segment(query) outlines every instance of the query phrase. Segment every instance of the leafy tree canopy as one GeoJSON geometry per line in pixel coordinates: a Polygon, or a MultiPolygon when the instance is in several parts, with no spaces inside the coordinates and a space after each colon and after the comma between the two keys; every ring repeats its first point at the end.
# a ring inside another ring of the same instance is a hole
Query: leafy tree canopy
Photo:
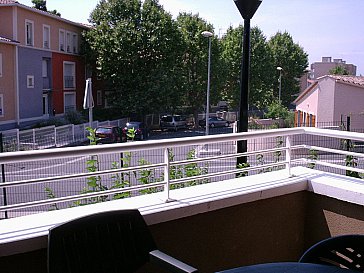
{"type": "Polygon", "coordinates": [[[339,65],[335,67],[330,70],[329,69],[329,74],[332,75],[349,75],[349,71],[344,67],[340,65],[339,65]]]}
{"type": "Polygon", "coordinates": [[[166,108],[173,108],[180,104],[182,92],[180,92],[181,85],[180,74],[184,46],[181,34],[176,23],[168,13],[159,5],[158,0],[145,0],[142,5],[141,0],[101,0],[91,15],[90,22],[94,27],[84,35],[91,49],[95,52],[97,67],[105,81],[109,82],[114,87],[109,99],[115,107],[119,107],[126,114],[136,113],[141,116],[150,113],[162,111],[166,108]]]}
{"type": "MultiPolygon", "coordinates": [[[[299,92],[299,80],[304,73],[308,65],[308,55],[298,43],[294,43],[292,36],[286,32],[282,33],[278,32],[267,42],[270,48],[274,59],[274,67],[282,67],[282,89],[281,94],[282,104],[288,107],[292,100],[292,96],[299,92]]],[[[278,98],[279,87],[278,80],[280,71],[276,70],[276,82],[274,90],[274,96],[278,98]]]]}
{"type": "Polygon", "coordinates": [[[47,12],[51,13],[58,16],[62,16],[61,15],[57,10],[49,11],[47,10],[46,1],[44,0],[32,0],[33,6],[34,8],[47,12]]]}

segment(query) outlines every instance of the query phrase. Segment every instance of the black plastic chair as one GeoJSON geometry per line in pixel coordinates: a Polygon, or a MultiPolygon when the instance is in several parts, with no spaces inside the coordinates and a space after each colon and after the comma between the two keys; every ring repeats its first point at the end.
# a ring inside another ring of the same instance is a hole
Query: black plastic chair
{"type": "Polygon", "coordinates": [[[364,235],[344,235],[340,236],[329,238],[319,242],[314,245],[305,252],[300,259],[299,262],[306,263],[313,263],[331,265],[340,266],[338,267],[364,272],[364,235]]]}
{"type": "Polygon", "coordinates": [[[148,228],[143,217],[138,210],[119,210],[94,214],[83,217],[55,226],[49,230],[48,243],[48,273],[130,273],[134,272],[150,261],[158,264],[169,271],[178,273],[185,272],[198,272],[196,269],[158,250],[151,233],[148,228]]]}

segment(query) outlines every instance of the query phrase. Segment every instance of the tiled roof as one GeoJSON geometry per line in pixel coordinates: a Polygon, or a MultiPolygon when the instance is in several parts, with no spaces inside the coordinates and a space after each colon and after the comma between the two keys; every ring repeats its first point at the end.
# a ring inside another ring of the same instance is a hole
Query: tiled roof
{"type": "Polygon", "coordinates": [[[5,4],[3,5],[10,4],[19,3],[17,1],[13,0],[0,0],[0,4],[5,4]]]}
{"type": "Polygon", "coordinates": [[[11,39],[0,36],[0,42],[11,43],[18,43],[20,42],[11,39]]]}
{"type": "Polygon", "coordinates": [[[364,77],[362,76],[356,76],[338,75],[329,75],[329,77],[334,79],[337,81],[350,84],[357,85],[363,87],[364,87],[364,77]]]}

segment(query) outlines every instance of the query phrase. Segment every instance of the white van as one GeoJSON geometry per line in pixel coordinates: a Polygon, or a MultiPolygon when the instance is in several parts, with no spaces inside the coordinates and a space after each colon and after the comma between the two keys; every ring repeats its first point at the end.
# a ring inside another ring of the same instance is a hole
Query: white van
{"type": "Polygon", "coordinates": [[[181,128],[187,128],[187,123],[186,118],[180,115],[165,115],[161,117],[160,122],[160,129],[163,130],[168,130],[172,129],[172,130],[176,131],[181,128]]]}

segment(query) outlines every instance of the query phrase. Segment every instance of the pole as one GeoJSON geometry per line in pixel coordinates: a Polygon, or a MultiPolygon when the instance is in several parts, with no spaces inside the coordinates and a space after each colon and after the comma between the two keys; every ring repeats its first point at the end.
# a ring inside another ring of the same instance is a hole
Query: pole
{"type": "Polygon", "coordinates": [[[281,87],[282,73],[282,69],[278,70],[280,71],[279,80],[279,104],[281,104],[281,87]]]}
{"type": "Polygon", "coordinates": [[[211,37],[209,37],[208,40],[208,73],[207,90],[206,109],[206,118],[205,116],[206,122],[205,126],[206,131],[205,134],[208,135],[209,135],[209,116],[210,98],[210,76],[211,58],[211,37]]]}
{"type": "MultiPolygon", "coordinates": [[[[244,19],[243,47],[241,76],[240,85],[240,106],[238,126],[238,132],[248,132],[248,109],[249,87],[249,83],[250,49],[250,19],[244,19]]],[[[242,153],[247,152],[247,140],[241,140],[237,142],[237,152],[242,153]]],[[[243,156],[237,158],[237,165],[243,164],[247,163],[247,157],[243,156]]]]}
{"type": "MultiPolygon", "coordinates": [[[[6,181],[5,172],[5,168],[4,164],[1,164],[2,180],[3,183],[7,182],[6,181]]],[[[2,153],[4,152],[3,141],[3,133],[0,133],[0,152],[2,153]]],[[[6,188],[3,188],[3,198],[4,206],[8,205],[7,204],[7,195],[6,188]]],[[[5,219],[9,218],[8,217],[8,213],[9,212],[5,211],[5,219]]]]}

